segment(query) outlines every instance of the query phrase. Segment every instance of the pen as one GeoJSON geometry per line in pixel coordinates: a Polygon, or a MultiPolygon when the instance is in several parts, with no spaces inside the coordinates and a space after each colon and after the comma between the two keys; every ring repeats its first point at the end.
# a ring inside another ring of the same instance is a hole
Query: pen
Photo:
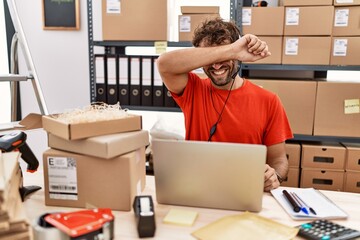
{"type": "Polygon", "coordinates": [[[297,193],[292,192],[290,193],[295,200],[298,204],[300,206],[301,212],[302,210],[305,214],[309,215],[308,208],[307,210],[306,206],[303,205],[300,200],[296,194],[297,193]]]}
{"type": "Polygon", "coordinates": [[[314,209],[307,204],[306,203],[306,202],[301,199],[296,193],[292,193],[297,197],[298,200],[299,198],[300,203],[301,201],[303,205],[310,210],[310,212],[314,214],[314,215],[318,215],[317,214],[314,209]]]}
{"type": "Polygon", "coordinates": [[[289,202],[293,208],[293,210],[296,212],[298,212],[302,209],[300,207],[291,195],[285,190],[283,190],[283,193],[285,197],[289,202]]]}

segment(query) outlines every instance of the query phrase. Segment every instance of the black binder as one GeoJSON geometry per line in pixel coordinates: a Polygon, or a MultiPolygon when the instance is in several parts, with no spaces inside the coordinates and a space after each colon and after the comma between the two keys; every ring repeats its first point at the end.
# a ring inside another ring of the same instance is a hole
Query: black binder
{"type": "Polygon", "coordinates": [[[153,100],[153,106],[157,106],[162,107],[164,106],[164,96],[163,92],[164,88],[163,82],[161,78],[158,70],[157,63],[156,64],[157,57],[154,57],[153,60],[153,94],[152,92],[153,100]]]}
{"type": "Polygon", "coordinates": [[[167,89],[165,85],[164,86],[164,91],[165,95],[164,93],[165,101],[164,100],[165,104],[165,107],[175,107],[177,106],[172,96],[171,95],[170,91],[167,89]]]}
{"type": "Polygon", "coordinates": [[[135,106],[140,106],[141,104],[141,98],[140,79],[140,74],[141,68],[140,63],[141,65],[140,57],[130,57],[130,105],[135,106]]]}
{"type": "Polygon", "coordinates": [[[96,86],[96,101],[98,102],[102,102],[106,103],[107,102],[106,95],[107,92],[105,88],[106,88],[105,81],[105,71],[106,73],[105,64],[106,60],[105,55],[102,55],[99,54],[95,55],[95,66],[96,86]]]}
{"type": "Polygon", "coordinates": [[[141,93],[142,91],[141,98],[141,105],[144,106],[152,106],[152,58],[150,57],[142,57],[141,72],[141,93]]]}
{"type": "Polygon", "coordinates": [[[119,83],[118,78],[118,70],[117,72],[118,66],[118,61],[116,55],[107,55],[107,84],[108,82],[107,89],[107,103],[110,104],[116,104],[118,101],[118,87],[119,83]]]}
{"type": "Polygon", "coordinates": [[[119,80],[119,84],[118,99],[120,103],[121,106],[125,105],[129,105],[130,101],[129,100],[130,95],[129,94],[129,70],[130,66],[129,61],[130,63],[130,58],[126,56],[119,56],[118,58],[119,66],[118,70],[119,80]]]}

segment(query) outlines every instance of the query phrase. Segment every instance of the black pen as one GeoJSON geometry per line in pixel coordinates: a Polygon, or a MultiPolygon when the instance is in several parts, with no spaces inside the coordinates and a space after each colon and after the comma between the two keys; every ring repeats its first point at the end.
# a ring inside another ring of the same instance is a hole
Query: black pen
{"type": "Polygon", "coordinates": [[[306,205],[308,204],[304,201],[294,192],[293,194],[301,201],[304,206],[310,210],[310,212],[314,214],[315,215],[317,215],[314,209],[308,205],[306,205]]]}
{"type": "Polygon", "coordinates": [[[284,194],[286,198],[289,202],[293,208],[293,209],[295,212],[299,212],[301,209],[301,208],[296,202],[290,194],[285,190],[283,190],[283,194],[284,194]]]}

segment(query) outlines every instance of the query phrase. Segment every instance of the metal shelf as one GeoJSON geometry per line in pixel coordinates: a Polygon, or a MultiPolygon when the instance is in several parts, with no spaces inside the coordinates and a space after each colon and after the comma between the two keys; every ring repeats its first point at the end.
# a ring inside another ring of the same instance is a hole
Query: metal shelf
{"type": "MultiPolygon", "coordinates": [[[[95,46],[112,47],[127,47],[131,46],[136,47],[154,47],[154,45],[156,41],[93,41],[93,45],[95,46]]],[[[192,46],[191,42],[187,41],[182,41],[184,42],[167,42],[167,46],[170,47],[192,47],[192,46]]]]}
{"type": "Polygon", "coordinates": [[[292,65],[286,64],[288,65],[278,64],[247,64],[243,63],[242,65],[242,69],[245,70],[303,70],[318,71],[339,70],[347,70],[352,71],[350,70],[358,71],[360,70],[360,66],[352,66],[322,65],[292,65]]]}
{"type": "Polygon", "coordinates": [[[360,143],[360,138],[356,137],[350,137],[332,136],[320,136],[308,135],[294,134],[294,138],[293,139],[289,139],[289,141],[308,141],[327,142],[331,142],[356,143],[360,143]]]}

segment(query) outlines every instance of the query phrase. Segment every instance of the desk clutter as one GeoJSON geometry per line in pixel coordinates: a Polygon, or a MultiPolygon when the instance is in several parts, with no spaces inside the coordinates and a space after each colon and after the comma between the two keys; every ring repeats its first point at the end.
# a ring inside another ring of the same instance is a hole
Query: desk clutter
{"type": "Polygon", "coordinates": [[[22,175],[19,163],[20,153],[18,152],[6,152],[2,153],[0,150],[0,239],[30,239],[30,229],[20,194],[19,190],[22,184],[22,175]]]}
{"type": "MultiPolygon", "coordinates": [[[[113,210],[130,211],[134,197],[142,192],[145,186],[145,146],[149,144],[149,137],[148,132],[142,129],[141,116],[129,115],[117,105],[111,112],[111,117],[116,112],[124,112],[120,117],[105,119],[94,121],[95,117],[88,117],[83,121],[72,123],[61,121],[57,117],[43,116],[43,128],[48,132],[48,144],[50,148],[43,153],[45,198],[45,204],[49,206],[77,207],[82,208],[109,208],[113,210]]],[[[99,106],[93,106],[83,111],[75,111],[79,118],[85,118],[83,112],[99,112],[102,116],[107,115],[105,109],[113,106],[104,105],[99,110],[99,106]]]]}

